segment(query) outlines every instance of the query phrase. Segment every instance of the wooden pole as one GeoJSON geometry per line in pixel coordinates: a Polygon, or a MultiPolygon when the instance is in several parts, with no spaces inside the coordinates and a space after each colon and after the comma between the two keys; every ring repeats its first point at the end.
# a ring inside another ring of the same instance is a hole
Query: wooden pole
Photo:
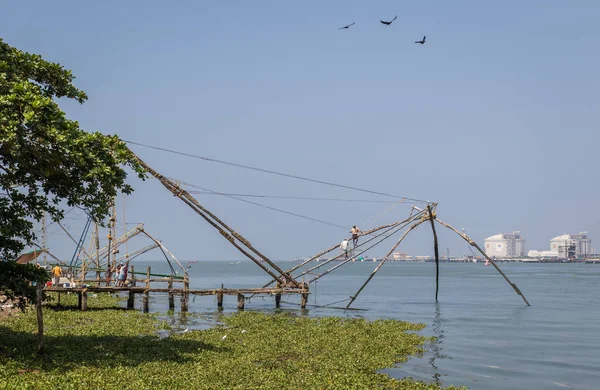
{"type": "MultiPolygon", "coordinates": [[[[200,205],[198,201],[185,190],[181,188],[170,180],[166,178],[146,164],[145,162],[132,152],[138,163],[148,171],[153,176],[161,182],[161,184],[194,210],[198,214],[214,227],[233,245],[277,281],[283,282],[283,275],[286,273],[278,266],[260,252],[245,238],[226,224],[215,215],[207,209],[200,205]],[[236,239],[249,250],[254,253],[261,259],[259,260],[255,258],[234,241],[236,239]],[[271,269],[263,265],[261,260],[270,266],[280,275],[275,274],[271,269]]],[[[290,282],[297,286],[298,282],[291,277],[290,282]]]]}
{"type": "Polygon", "coordinates": [[[476,248],[495,268],[509,284],[514,290],[524,301],[529,307],[530,305],[526,298],[517,286],[513,283],[510,280],[502,271],[498,266],[478,245],[469,237],[464,233],[459,232],[458,230],[447,223],[443,222],[436,216],[435,220],[443,226],[455,232],[472,246],[476,248]]]}
{"type": "Polygon", "coordinates": [[[275,296],[275,304],[276,308],[280,308],[281,298],[281,293],[276,293],[275,296]]]}
{"type": "Polygon", "coordinates": [[[245,302],[245,298],[243,294],[238,294],[237,297],[237,306],[238,310],[244,310],[245,302]]]}
{"type": "Polygon", "coordinates": [[[81,299],[82,297],[81,304],[81,310],[83,311],[87,311],[88,305],[87,307],[88,302],[87,300],[88,296],[87,289],[84,289],[81,294],[81,299]]]}
{"type": "MultiPolygon", "coordinates": [[[[128,274],[128,276],[131,282],[130,285],[131,287],[135,287],[136,285],[135,269],[133,265],[132,265],[128,274]]],[[[134,309],[135,301],[135,294],[133,291],[129,291],[128,301],[127,306],[128,309],[134,309]]]]}
{"type": "Polygon", "coordinates": [[[301,296],[301,303],[300,305],[301,309],[305,309],[307,305],[308,299],[308,293],[302,293],[301,296]]]}
{"type": "Polygon", "coordinates": [[[147,236],[150,239],[167,254],[177,263],[181,269],[185,272],[186,269],[172,253],[158,240],[154,237],[148,233],[143,228],[139,228],[143,234],[147,236]]]}
{"type": "Polygon", "coordinates": [[[183,293],[181,297],[181,311],[184,312],[188,312],[189,296],[189,276],[187,272],[186,271],[184,275],[183,286],[183,293]]]}
{"type": "Polygon", "coordinates": [[[37,350],[38,355],[42,355],[44,352],[43,321],[42,307],[43,295],[43,289],[44,287],[42,281],[36,281],[36,309],[38,329],[38,352],[37,350]]]}
{"type": "Polygon", "coordinates": [[[134,309],[135,295],[136,294],[132,291],[130,291],[128,292],[127,309],[134,309]]]}
{"type": "Polygon", "coordinates": [[[98,225],[99,224],[95,223],[95,234],[96,260],[96,278],[98,282],[98,286],[99,285],[101,277],[100,270],[100,258],[99,254],[100,250],[99,235],[99,230],[98,225]]]}
{"type": "Polygon", "coordinates": [[[434,217],[432,209],[428,203],[427,207],[430,221],[433,233],[434,243],[434,249],[436,268],[436,287],[435,298],[436,302],[438,301],[439,281],[439,258],[438,241],[434,221],[434,217]]]}
{"type": "Polygon", "coordinates": [[[136,281],[135,273],[135,269],[133,265],[130,268],[129,275],[131,282],[131,286],[135,287],[137,282],[136,281]]]}
{"type": "Polygon", "coordinates": [[[149,298],[150,280],[151,268],[149,265],[147,268],[147,272],[145,282],[146,288],[143,294],[143,300],[142,298],[143,308],[143,312],[145,313],[149,312],[149,298]]]}
{"type": "MultiPolygon", "coordinates": [[[[171,292],[169,292],[168,295],[168,299],[169,311],[174,311],[175,304],[174,303],[174,294],[171,292]]],[[[173,288],[173,280],[172,275],[170,278],[169,276],[168,286],[169,290],[172,290],[173,288]]]]}
{"type": "MultiPolygon", "coordinates": [[[[116,236],[116,228],[117,220],[116,211],[115,200],[113,197],[112,210],[112,216],[110,217],[112,222],[111,227],[111,235],[114,239],[116,236]]],[[[114,245],[112,250],[113,260],[113,268],[116,268],[117,264],[117,251],[118,253],[117,245],[114,245]]],[[[110,258],[110,252],[109,254],[109,260],[110,258]]]]}
{"type": "Polygon", "coordinates": [[[43,255],[43,259],[44,265],[47,265],[47,253],[46,255],[47,249],[46,251],[47,239],[46,213],[44,210],[42,221],[42,230],[43,238],[42,236],[43,255]]]}
{"type": "Polygon", "coordinates": [[[225,285],[221,284],[221,288],[217,294],[217,308],[220,310],[224,309],[223,308],[223,290],[224,286],[225,285]]]}

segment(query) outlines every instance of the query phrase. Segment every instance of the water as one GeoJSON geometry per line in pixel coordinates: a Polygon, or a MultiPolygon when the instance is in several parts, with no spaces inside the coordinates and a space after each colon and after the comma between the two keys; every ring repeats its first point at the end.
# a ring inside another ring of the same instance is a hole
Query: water
{"type": "MultiPolygon", "coordinates": [[[[496,271],[481,264],[440,264],[440,290],[439,303],[435,303],[435,265],[431,263],[391,263],[386,264],[354,303],[353,307],[369,309],[365,311],[347,311],[311,307],[305,312],[309,315],[399,319],[427,324],[423,334],[437,337],[423,357],[416,357],[401,365],[383,371],[394,377],[411,377],[444,385],[465,385],[472,389],[600,389],[600,266],[591,264],[501,264],[501,268],[520,288],[533,306],[528,307],[496,271]]],[[[263,286],[270,278],[251,261],[242,262],[199,262],[190,268],[191,288],[218,288],[223,283],[230,288],[263,286]]],[[[322,278],[311,290],[309,305],[324,305],[346,299],[357,290],[378,263],[355,261],[322,278]]],[[[215,322],[216,297],[197,297],[190,303],[190,311],[196,314],[183,319],[177,313],[168,319],[177,326],[201,329],[215,322]]],[[[274,311],[274,298],[256,298],[246,303],[246,309],[274,311]]],[[[166,297],[155,296],[151,301],[151,310],[163,312],[167,309],[166,297]]],[[[293,295],[282,298],[284,308],[298,311],[299,297],[293,295]]],[[[236,296],[224,296],[225,312],[235,312],[236,296]]],[[[163,264],[152,264],[153,272],[167,271],[163,264]]],[[[280,261],[279,266],[288,269],[297,263],[280,261]]],[[[334,305],[345,306],[346,301],[334,305]]]]}

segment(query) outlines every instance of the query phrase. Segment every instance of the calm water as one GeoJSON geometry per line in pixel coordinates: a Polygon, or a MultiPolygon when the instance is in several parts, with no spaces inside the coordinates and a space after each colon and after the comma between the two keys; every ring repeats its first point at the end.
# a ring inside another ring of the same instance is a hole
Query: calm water
{"type": "MultiPolygon", "coordinates": [[[[408,376],[445,385],[465,385],[472,389],[600,389],[600,266],[588,264],[500,264],[501,268],[521,289],[532,305],[528,308],[494,269],[480,264],[440,264],[440,302],[435,304],[435,265],[431,263],[387,263],[354,303],[353,307],[369,310],[348,312],[327,308],[309,307],[307,315],[359,316],[370,319],[391,318],[427,324],[423,334],[437,336],[438,341],[427,346],[428,351],[422,358],[414,358],[385,372],[395,377],[408,376]]],[[[191,288],[218,288],[223,282],[226,287],[257,287],[269,281],[261,269],[248,260],[240,263],[216,262],[200,262],[191,266],[191,288]]],[[[322,306],[346,299],[356,291],[377,264],[372,262],[349,263],[323,278],[312,288],[309,304],[322,306]]],[[[178,301],[175,317],[169,317],[175,327],[204,328],[213,323],[216,306],[216,297],[198,297],[190,301],[190,311],[196,314],[182,320],[178,315],[178,301]]],[[[254,298],[246,304],[246,309],[274,311],[274,299],[269,298],[254,298]]],[[[166,297],[155,296],[151,301],[151,311],[166,311],[166,297]]],[[[283,297],[283,308],[298,310],[299,296],[283,297]]],[[[224,299],[225,312],[235,312],[236,297],[227,295],[224,299]]],[[[164,264],[152,264],[153,272],[166,271],[164,264]]],[[[279,265],[287,269],[297,263],[280,261],[279,265]]],[[[344,301],[334,306],[346,306],[344,301]]]]}

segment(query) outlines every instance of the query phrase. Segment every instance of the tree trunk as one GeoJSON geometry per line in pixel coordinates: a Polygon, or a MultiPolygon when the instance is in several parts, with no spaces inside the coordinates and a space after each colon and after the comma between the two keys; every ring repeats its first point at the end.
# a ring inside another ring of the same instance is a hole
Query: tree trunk
{"type": "Polygon", "coordinates": [[[36,306],[38,329],[38,355],[42,355],[44,352],[43,323],[42,308],[43,290],[44,284],[39,280],[36,285],[36,306]]]}

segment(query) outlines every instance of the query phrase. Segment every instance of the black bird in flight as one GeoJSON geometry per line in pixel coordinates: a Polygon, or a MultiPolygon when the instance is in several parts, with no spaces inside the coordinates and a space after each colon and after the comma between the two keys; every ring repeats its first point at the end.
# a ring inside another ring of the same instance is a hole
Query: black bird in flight
{"type": "Polygon", "coordinates": [[[424,44],[426,40],[426,36],[424,36],[422,40],[413,42],[416,43],[423,45],[424,44]]]}
{"type": "Polygon", "coordinates": [[[389,26],[394,21],[397,19],[397,15],[390,21],[386,21],[380,20],[381,23],[387,26],[389,26]]]}
{"type": "Polygon", "coordinates": [[[338,29],[347,29],[356,23],[354,22],[350,24],[340,28],[338,29]]]}

